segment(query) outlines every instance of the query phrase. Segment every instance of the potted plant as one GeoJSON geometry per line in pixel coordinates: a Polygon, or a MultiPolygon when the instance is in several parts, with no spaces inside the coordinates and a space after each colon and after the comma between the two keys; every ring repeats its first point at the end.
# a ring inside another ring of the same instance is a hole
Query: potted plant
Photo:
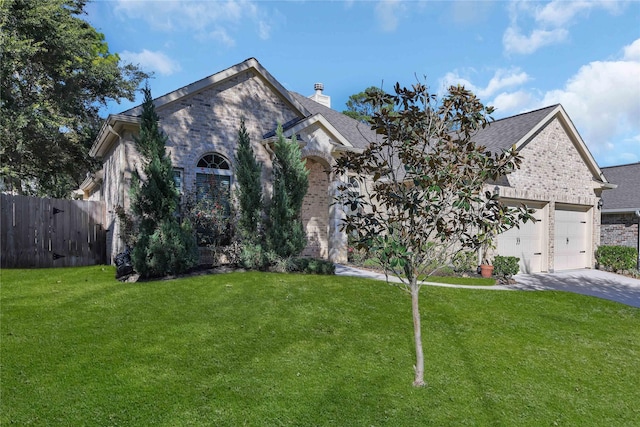
{"type": "Polygon", "coordinates": [[[498,231],[498,226],[496,222],[490,221],[486,221],[482,226],[482,231],[477,235],[480,249],[481,259],[479,269],[480,273],[483,278],[489,278],[492,276],[494,268],[490,261],[490,256],[495,247],[494,241],[498,231]]]}
{"type": "Polygon", "coordinates": [[[489,260],[489,254],[491,250],[495,248],[493,243],[493,239],[487,236],[483,242],[481,246],[481,262],[479,267],[481,276],[484,278],[490,278],[493,273],[494,267],[489,260]]]}

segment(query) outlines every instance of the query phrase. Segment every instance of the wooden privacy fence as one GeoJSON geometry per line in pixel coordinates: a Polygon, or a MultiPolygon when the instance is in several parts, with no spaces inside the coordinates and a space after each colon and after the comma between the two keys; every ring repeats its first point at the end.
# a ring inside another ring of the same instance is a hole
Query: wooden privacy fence
{"type": "Polygon", "coordinates": [[[104,209],[104,202],[92,201],[63,200],[2,194],[0,199],[1,207],[0,223],[1,245],[1,267],[6,268],[29,268],[82,266],[106,263],[106,232],[103,227],[104,209]]]}

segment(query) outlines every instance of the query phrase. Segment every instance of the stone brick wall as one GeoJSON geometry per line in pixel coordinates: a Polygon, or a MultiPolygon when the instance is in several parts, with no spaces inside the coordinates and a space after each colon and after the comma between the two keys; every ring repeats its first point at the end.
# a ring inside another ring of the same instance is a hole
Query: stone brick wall
{"type": "Polygon", "coordinates": [[[329,254],[328,248],[329,222],[329,206],[331,202],[329,199],[329,177],[323,164],[311,158],[306,158],[306,165],[309,172],[309,188],[303,202],[302,213],[303,226],[304,226],[307,234],[308,244],[302,254],[303,256],[307,256],[327,258],[329,254]]]}
{"type": "Polygon", "coordinates": [[[107,236],[107,253],[108,261],[113,261],[116,255],[125,249],[124,244],[120,237],[120,225],[116,213],[117,206],[123,206],[127,211],[130,207],[130,199],[129,192],[133,170],[141,166],[140,157],[135,147],[132,132],[127,131],[120,134],[120,143],[115,145],[103,158],[104,178],[101,189],[105,203],[105,209],[107,236]]]}
{"type": "Polygon", "coordinates": [[[601,245],[622,246],[626,246],[638,248],[638,219],[634,213],[622,213],[618,214],[602,214],[601,239],[601,245]]]}
{"type": "Polygon", "coordinates": [[[170,152],[173,165],[184,170],[183,178],[185,189],[193,189],[196,174],[195,167],[199,159],[205,154],[216,152],[225,157],[233,167],[235,150],[241,118],[243,118],[258,160],[266,164],[265,177],[270,167],[270,156],[261,144],[264,134],[274,129],[277,123],[285,123],[297,117],[297,113],[258,76],[250,69],[212,87],[158,108],[161,128],[170,137],[166,147],[170,152]]]}
{"type": "Polygon", "coordinates": [[[546,199],[552,198],[564,203],[591,204],[595,197],[593,186],[593,176],[573,144],[561,122],[556,118],[544,128],[525,146],[521,150],[523,161],[520,169],[509,175],[507,179],[511,186],[546,199]]]}

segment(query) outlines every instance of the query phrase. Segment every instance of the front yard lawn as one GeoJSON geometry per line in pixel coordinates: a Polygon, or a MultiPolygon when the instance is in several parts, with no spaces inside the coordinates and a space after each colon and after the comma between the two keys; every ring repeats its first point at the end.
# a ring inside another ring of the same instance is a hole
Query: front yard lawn
{"type": "Polygon", "coordinates": [[[557,292],[488,291],[423,286],[421,296],[427,388],[412,388],[413,342],[409,296],[383,282],[344,277],[253,273],[236,273],[124,285],[114,280],[114,268],[97,266],[87,268],[1,271],[0,299],[0,425],[77,426],[241,426],[459,426],[624,426],[637,425],[640,415],[640,309],[580,295],[557,292]]]}

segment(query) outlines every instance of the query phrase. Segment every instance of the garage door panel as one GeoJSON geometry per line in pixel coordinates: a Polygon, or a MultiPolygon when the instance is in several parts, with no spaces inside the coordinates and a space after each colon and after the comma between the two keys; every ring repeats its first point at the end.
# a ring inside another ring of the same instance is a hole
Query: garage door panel
{"type": "Polygon", "coordinates": [[[543,207],[535,208],[537,209],[533,216],[538,221],[520,224],[520,228],[513,228],[499,235],[497,240],[498,246],[497,251],[499,255],[506,256],[514,256],[519,258],[520,273],[534,273],[542,271],[543,267],[544,228],[544,222],[543,207]]]}
{"type": "Polygon", "coordinates": [[[588,268],[590,259],[588,249],[590,245],[591,225],[588,211],[584,211],[564,209],[556,209],[555,214],[554,262],[555,271],[562,270],[588,268]]]}

